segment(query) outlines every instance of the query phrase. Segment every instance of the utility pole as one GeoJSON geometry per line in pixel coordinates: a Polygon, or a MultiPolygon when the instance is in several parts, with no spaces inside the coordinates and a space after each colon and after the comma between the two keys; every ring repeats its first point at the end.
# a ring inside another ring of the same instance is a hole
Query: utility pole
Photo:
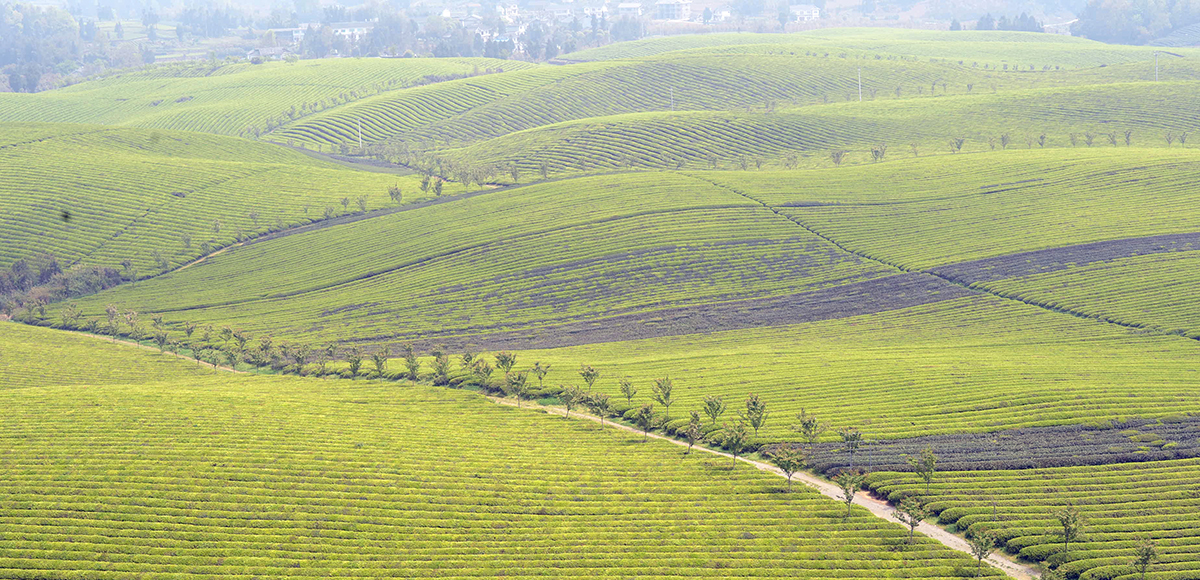
{"type": "Polygon", "coordinates": [[[861,67],[858,67],[858,92],[859,102],[862,102],[862,84],[861,71],[861,67]]]}
{"type": "Polygon", "coordinates": [[[1155,82],[1159,82],[1159,55],[1164,54],[1175,57],[1180,58],[1184,58],[1184,56],[1179,54],[1166,51],[1154,51],[1155,61],[1155,82]]]}

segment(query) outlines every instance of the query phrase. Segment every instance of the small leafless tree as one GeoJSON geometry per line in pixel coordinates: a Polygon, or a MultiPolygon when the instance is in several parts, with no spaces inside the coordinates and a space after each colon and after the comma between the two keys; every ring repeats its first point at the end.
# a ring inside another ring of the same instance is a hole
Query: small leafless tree
{"type": "Polygon", "coordinates": [[[903,499],[900,503],[893,515],[898,520],[903,524],[910,528],[910,534],[908,540],[908,544],[912,544],[914,540],[915,531],[919,526],[922,521],[931,515],[931,511],[919,498],[909,496],[903,499]]]}
{"type": "Polygon", "coordinates": [[[1005,133],[1000,136],[1000,142],[1002,149],[1007,149],[1007,147],[1011,142],[1011,137],[1009,133],[1005,133]]]}
{"type": "Polygon", "coordinates": [[[1131,130],[1124,130],[1124,141],[1126,146],[1131,146],[1131,138],[1133,131],[1131,130]]]}
{"type": "Polygon", "coordinates": [[[839,487],[841,494],[841,499],[846,505],[847,510],[844,519],[848,519],[852,512],[853,501],[857,492],[866,479],[866,476],[856,471],[845,471],[834,477],[834,481],[839,487]]]}
{"type": "Polygon", "coordinates": [[[833,162],[835,166],[840,166],[844,161],[848,151],[844,150],[834,150],[830,152],[830,157],[833,162]]]}
{"type": "Polygon", "coordinates": [[[792,481],[793,475],[803,467],[805,459],[804,453],[801,449],[786,444],[778,447],[770,454],[770,461],[785,474],[788,484],[788,492],[792,492],[792,481]]]}
{"type": "Polygon", "coordinates": [[[1176,137],[1172,131],[1168,131],[1165,136],[1165,138],[1169,146],[1173,145],[1176,137]]]}
{"type": "Polygon", "coordinates": [[[633,384],[626,378],[622,378],[619,383],[621,394],[627,398],[627,404],[631,404],[633,398],[636,394],[637,390],[633,384]]]}

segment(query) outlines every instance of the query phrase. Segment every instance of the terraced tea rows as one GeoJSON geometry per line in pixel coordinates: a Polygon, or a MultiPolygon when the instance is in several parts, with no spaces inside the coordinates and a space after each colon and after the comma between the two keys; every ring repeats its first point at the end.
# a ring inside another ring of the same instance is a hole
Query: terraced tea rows
{"type": "Polygon", "coordinates": [[[295,64],[272,62],[259,65],[244,63],[213,66],[205,64],[171,65],[126,73],[38,94],[0,93],[0,121],[93,123],[182,130],[237,135],[252,127],[265,131],[268,118],[282,117],[286,121],[305,113],[313,103],[323,103],[317,108],[326,108],[387,90],[400,88],[429,76],[467,75],[488,69],[517,70],[533,66],[519,62],[477,58],[447,59],[336,59],[305,61],[295,64]]]}
{"type": "MultiPolygon", "coordinates": [[[[1153,541],[1158,556],[1149,567],[1148,578],[1194,578],[1200,575],[1200,561],[1195,557],[1200,535],[1200,492],[1197,482],[1200,460],[1185,460],[1054,469],[978,472],[950,472],[937,474],[928,497],[941,522],[974,533],[984,530],[995,531],[1008,552],[1044,562],[1068,577],[1086,580],[1140,577],[1133,565],[1138,542],[1153,541]],[[1083,537],[1064,546],[1055,513],[1071,505],[1084,517],[1083,537]]],[[[924,495],[925,485],[912,474],[878,473],[871,476],[870,485],[880,493],[894,499],[907,495],[924,495]]]]}
{"type": "Polygon", "coordinates": [[[859,165],[873,161],[872,148],[886,144],[884,160],[930,155],[947,156],[953,139],[962,139],[960,153],[1012,149],[1086,147],[1089,139],[1094,147],[1126,147],[1128,142],[1141,147],[1167,147],[1166,135],[1193,132],[1200,128],[1190,110],[1200,105],[1196,83],[1151,84],[1034,90],[1013,93],[847,104],[792,109],[775,113],[662,112],[592,118],[544,126],[487,140],[469,147],[438,153],[456,163],[476,163],[507,167],[516,164],[524,175],[535,175],[544,168],[557,175],[621,168],[654,169],[758,169],[760,165],[777,169],[789,164],[810,167],[831,167],[830,150],[846,149],[845,163],[859,165]],[[1141,95],[1124,106],[1111,105],[1131,94],[1141,95]]]}
{"type": "MultiPolygon", "coordinates": [[[[0,390],[45,387],[51,385],[90,385],[94,386],[143,382],[154,382],[177,379],[185,380],[213,372],[182,360],[88,336],[72,334],[10,322],[0,322],[0,390]]],[[[16,397],[11,402],[14,406],[25,406],[16,397]]]]}
{"type": "MultiPolygon", "coordinates": [[[[617,573],[660,577],[951,578],[973,564],[969,557],[927,539],[905,548],[906,532],[857,508],[847,520],[843,506],[804,488],[786,495],[778,478],[708,456],[679,454],[676,447],[582,422],[568,421],[492,404],[471,393],[380,383],[223,375],[127,385],[32,386],[28,369],[3,367],[0,383],[20,382],[27,388],[0,392],[0,424],[7,441],[0,453],[0,576],[17,577],[169,575],[175,578],[229,576],[469,578],[519,574],[534,570],[544,577],[582,577],[617,573]]],[[[140,355],[110,357],[113,366],[140,363],[140,355]]]]}
{"type": "Polygon", "coordinates": [[[466,335],[633,312],[816,290],[895,273],[890,269],[855,258],[744,198],[687,176],[634,174],[529,186],[247,246],[218,256],[201,265],[114,293],[103,293],[80,303],[89,315],[98,315],[107,303],[215,324],[234,324],[251,331],[304,340],[395,340],[424,336],[466,335]]]}
{"type": "Polygon", "coordinates": [[[940,91],[961,94],[983,89],[1006,91],[1058,84],[1072,85],[1079,82],[1069,74],[1015,75],[949,64],[882,60],[849,60],[817,54],[759,55],[691,53],[632,61],[584,64],[519,72],[389,93],[297,122],[276,134],[281,137],[328,143],[356,142],[359,122],[368,141],[396,138],[412,149],[453,147],[567,121],[619,114],[653,111],[744,110],[838,102],[856,98],[858,72],[863,75],[865,95],[870,100],[903,100],[940,91]]]}
{"type": "Polygon", "coordinates": [[[765,182],[751,174],[712,173],[711,178],[780,208],[781,212],[851,250],[908,268],[919,269],[1027,251],[1122,238],[1195,232],[1191,186],[1199,169],[1200,154],[1193,150],[1154,150],[1112,148],[1080,151],[1007,151],[959,158],[916,159],[859,169],[840,178],[836,169],[795,173],[784,183],[758,193],[752,188],[765,182]],[[827,188],[825,176],[842,185],[827,188]],[[903,176],[915,176],[924,170],[926,177],[905,180],[903,176]]]}
{"type": "Polygon", "coordinates": [[[358,210],[356,199],[364,195],[367,210],[395,205],[388,195],[388,187],[399,183],[407,201],[423,197],[412,178],[350,170],[278,148],[235,139],[172,131],[121,129],[77,125],[7,124],[0,126],[0,142],[12,144],[0,149],[0,214],[7,225],[0,234],[0,268],[40,252],[52,253],[61,263],[117,267],[126,259],[143,276],[185,263],[216,248],[232,244],[242,238],[316,220],[358,210]]]}
{"type": "MultiPolygon", "coordinates": [[[[1113,45],[1073,37],[1019,32],[954,32],[881,28],[831,28],[791,34],[753,34],[731,33],[700,35],[679,35],[614,44],[563,55],[562,59],[570,61],[617,60],[676,52],[781,53],[819,49],[890,56],[901,56],[966,63],[1025,70],[1030,64],[1039,69],[1045,66],[1069,68],[1091,67],[1139,61],[1152,62],[1154,48],[1113,45]]],[[[1187,49],[1182,50],[1190,55],[1195,53],[1187,49]]]]}
{"type": "Polygon", "coordinates": [[[1047,273],[982,283],[981,287],[1026,301],[1131,325],[1153,328],[1161,331],[1182,334],[1195,338],[1200,336],[1200,307],[1194,299],[1196,264],[1200,256],[1192,250],[1099,262],[1047,273]]]}
{"type": "MultiPolygon", "coordinates": [[[[687,418],[687,412],[700,409],[705,396],[722,396],[730,408],[723,421],[733,421],[749,393],[758,394],[768,405],[769,417],[755,443],[795,441],[794,417],[803,408],[836,428],[856,426],[870,439],[893,439],[936,434],[990,432],[1019,427],[1078,424],[1120,416],[1153,418],[1200,411],[1194,340],[1151,335],[1098,322],[1086,321],[1002,299],[976,296],[898,310],[792,325],[597,344],[544,350],[518,351],[519,368],[529,368],[535,360],[552,366],[546,385],[582,384],[576,370],[585,363],[603,373],[595,388],[626,406],[617,381],[628,377],[638,389],[634,404],[652,403],[652,380],[669,375],[675,382],[671,419],[687,418]]],[[[823,440],[838,441],[835,431],[829,430],[823,440]]],[[[860,461],[870,462],[869,446],[860,461]]]]}

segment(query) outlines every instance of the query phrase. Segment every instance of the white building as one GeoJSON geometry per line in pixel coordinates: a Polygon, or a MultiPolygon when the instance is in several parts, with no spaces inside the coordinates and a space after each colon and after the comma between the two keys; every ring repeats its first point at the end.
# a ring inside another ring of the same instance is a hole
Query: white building
{"type": "Polygon", "coordinates": [[[805,4],[793,5],[788,8],[796,21],[805,22],[816,20],[820,18],[820,9],[816,6],[805,4]]]}
{"type": "Polygon", "coordinates": [[[356,41],[362,38],[374,28],[374,23],[370,22],[342,22],[340,23],[334,23],[330,25],[334,34],[341,36],[349,40],[356,41]]]}
{"type": "Polygon", "coordinates": [[[620,17],[628,16],[637,18],[642,16],[642,12],[643,8],[641,3],[635,3],[630,2],[626,3],[619,3],[617,7],[617,15],[620,17]]]}
{"type": "Polygon", "coordinates": [[[656,19],[661,20],[689,20],[691,16],[691,0],[658,0],[655,5],[656,9],[656,19]]]}

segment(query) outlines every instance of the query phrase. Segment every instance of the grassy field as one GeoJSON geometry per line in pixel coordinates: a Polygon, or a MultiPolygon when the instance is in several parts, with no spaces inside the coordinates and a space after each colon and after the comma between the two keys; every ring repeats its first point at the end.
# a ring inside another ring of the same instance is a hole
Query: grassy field
{"type": "Polygon", "coordinates": [[[215,257],[195,267],[80,302],[89,315],[99,315],[109,301],[144,312],[155,311],[170,319],[234,325],[256,333],[267,332],[297,340],[396,340],[426,335],[465,335],[629,312],[816,290],[890,274],[896,271],[849,255],[750,200],[691,177],[665,173],[604,176],[521,187],[247,246],[215,257]]]}
{"type": "MultiPolygon", "coordinates": [[[[135,349],[123,344],[115,344],[103,339],[7,322],[0,322],[0,390],[76,385],[88,385],[94,387],[119,384],[152,383],[178,379],[188,380],[211,373],[210,369],[150,351],[135,349]]],[[[21,407],[18,397],[9,403],[21,407]]]]}
{"type": "Polygon", "coordinates": [[[678,447],[601,427],[492,404],[472,393],[384,383],[231,375],[191,377],[189,363],[106,345],[94,339],[0,325],[6,362],[11,347],[34,349],[48,334],[63,356],[94,373],[101,357],[111,367],[123,367],[133,384],[71,384],[42,375],[42,367],[0,366],[0,384],[25,387],[0,391],[6,442],[0,452],[0,576],[122,578],[140,574],[176,577],[393,577],[468,578],[526,574],[536,568],[540,576],[891,578],[952,578],[974,565],[970,558],[924,538],[905,548],[906,531],[856,508],[848,520],[843,506],[801,486],[787,495],[780,479],[726,459],[681,454],[678,447]]]}
{"type": "MultiPolygon", "coordinates": [[[[728,33],[661,37],[614,44],[563,55],[562,60],[576,61],[621,60],[681,51],[719,51],[729,53],[790,53],[798,51],[833,50],[856,54],[900,56],[954,62],[962,60],[983,66],[1042,67],[1080,68],[1140,61],[1152,61],[1155,48],[1112,45],[1072,37],[1016,32],[955,32],[873,28],[843,28],[811,31],[792,34],[766,34],[728,33]]],[[[1183,50],[1191,56],[1193,51],[1183,50]]]]}
{"type": "Polygon", "coordinates": [[[517,70],[532,66],[526,63],[478,58],[448,59],[336,59],[305,61],[292,64],[282,62],[221,64],[193,63],[155,66],[144,70],[137,70],[38,94],[0,94],[0,121],[92,123],[238,135],[253,127],[265,132],[269,119],[283,122],[383,92],[392,91],[420,82],[426,77],[464,76],[492,69],[517,70]]]}
{"type": "MultiPolygon", "coordinates": [[[[769,405],[770,417],[757,442],[794,440],[794,417],[803,408],[838,428],[855,426],[873,440],[961,432],[986,432],[1019,427],[1076,424],[1119,416],[1157,417],[1200,410],[1200,390],[1196,390],[1195,341],[1177,337],[1154,336],[1093,321],[1087,321],[992,297],[972,297],[902,310],[788,326],[599,344],[518,353],[523,368],[537,361],[553,365],[546,384],[580,384],[577,368],[586,363],[604,374],[596,387],[624,403],[617,381],[628,376],[640,390],[634,403],[652,403],[652,379],[670,375],[677,384],[670,416],[677,419],[701,407],[704,396],[722,396],[731,408],[724,421],[734,420],[749,393],[759,394],[769,405]]],[[[831,429],[825,440],[838,440],[831,429]]]]}
{"type": "MultiPolygon", "coordinates": [[[[1184,460],[1069,468],[1004,471],[950,472],[938,474],[927,497],[924,485],[913,474],[879,473],[872,475],[870,486],[880,493],[896,499],[908,495],[926,496],[939,514],[938,522],[973,532],[989,529],[998,533],[1005,550],[1035,561],[1042,561],[1059,572],[1085,580],[1140,577],[1133,564],[1137,545],[1146,539],[1154,542],[1159,557],[1150,567],[1146,578],[1195,578],[1200,572],[1200,562],[1195,558],[1200,536],[1200,487],[1196,486],[1200,460],[1184,460]],[[1072,505],[1085,518],[1083,538],[1064,547],[1055,513],[1072,505]]],[[[1164,445],[1153,437],[1152,425],[1139,432],[1129,434],[1152,445],[1164,445]]]]}
{"type": "MultiPolygon", "coordinates": [[[[480,164],[501,167],[518,166],[526,180],[538,174],[544,166],[554,176],[618,169],[782,169],[786,166],[833,167],[830,150],[847,150],[843,163],[850,165],[872,164],[872,148],[886,144],[885,160],[912,158],[914,149],[923,156],[1011,149],[1126,147],[1125,132],[1130,130],[1129,143],[1141,147],[1169,147],[1166,137],[1195,132],[1200,126],[1189,112],[1200,105],[1196,82],[1120,84],[1028,90],[1014,93],[943,95],[940,86],[937,97],[891,99],[865,103],[843,102],[817,107],[795,107],[769,112],[662,111],[590,118],[541,126],[500,136],[435,154],[457,164],[480,164]],[[955,138],[963,139],[960,149],[951,149],[955,138]]],[[[1174,148],[1182,145],[1173,137],[1174,148]]]]}
{"type": "Polygon", "coordinates": [[[1103,261],[1051,272],[982,283],[981,287],[1025,300],[1130,324],[1188,336],[1194,338],[1200,336],[1200,307],[1192,297],[1197,283],[1194,274],[1199,255],[1187,250],[1176,252],[1103,261]]]}
{"type": "Polygon", "coordinates": [[[407,201],[430,196],[421,193],[413,178],[352,170],[277,147],[236,139],[189,132],[112,128],[95,125],[17,124],[0,124],[0,213],[7,225],[0,234],[0,267],[8,267],[15,261],[42,252],[53,254],[61,263],[119,267],[123,260],[130,260],[141,277],[161,272],[163,264],[154,258],[157,251],[169,269],[249,237],[325,218],[327,208],[333,217],[358,211],[357,198],[365,196],[368,211],[396,205],[388,196],[388,187],[399,183],[407,201]],[[350,198],[348,207],[341,204],[342,198],[350,198]]]}
{"type": "Polygon", "coordinates": [[[1067,150],[1007,150],[973,155],[911,158],[852,170],[848,168],[791,173],[706,173],[714,181],[750,195],[850,250],[914,270],[1027,251],[1106,240],[1195,231],[1191,184],[1199,167],[1200,155],[1194,148],[1172,150],[1113,147],[1067,150]]]}

